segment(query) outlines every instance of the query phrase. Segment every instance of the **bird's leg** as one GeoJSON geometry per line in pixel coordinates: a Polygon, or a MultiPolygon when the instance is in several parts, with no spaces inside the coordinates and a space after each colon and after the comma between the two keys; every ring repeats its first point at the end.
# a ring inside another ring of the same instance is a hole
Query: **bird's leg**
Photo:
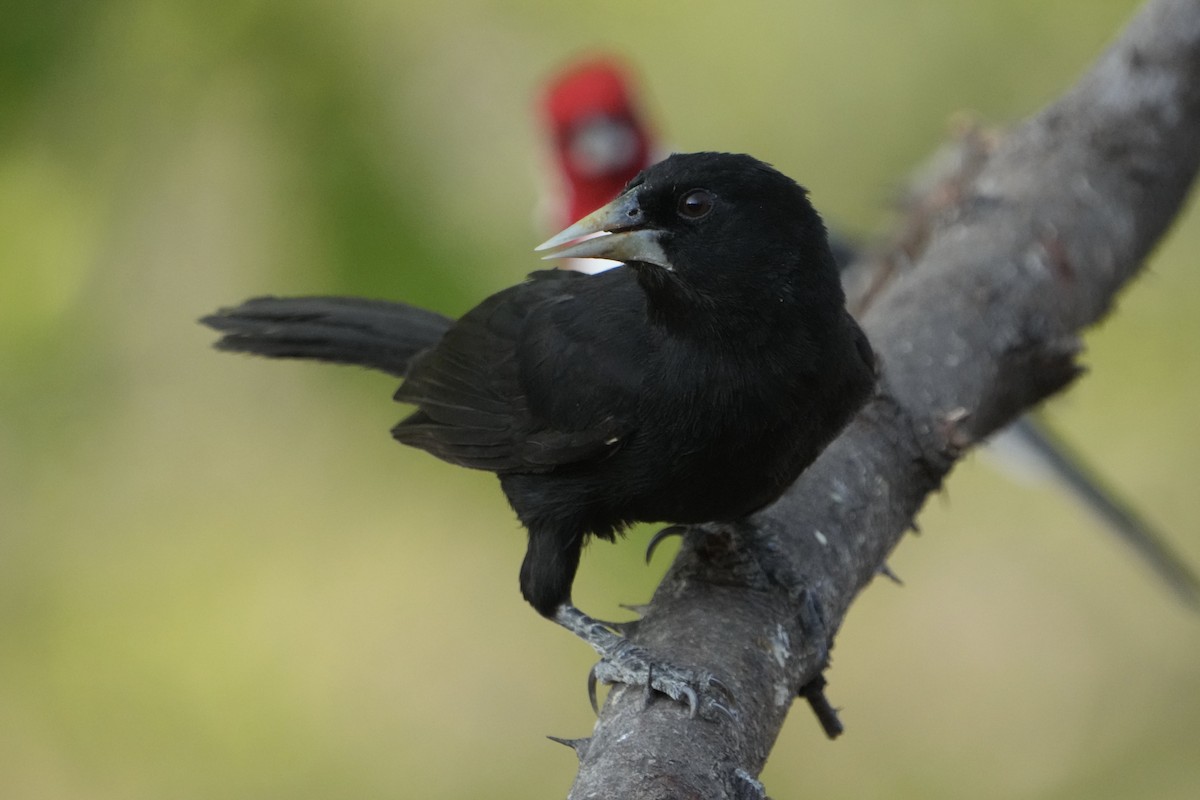
{"type": "Polygon", "coordinates": [[[570,600],[571,587],[579,562],[583,538],[582,534],[564,535],[559,527],[530,524],[527,553],[521,567],[520,584],[524,597],[538,612],[567,629],[592,646],[602,658],[589,676],[589,694],[595,707],[595,681],[645,687],[647,700],[655,690],[688,705],[691,716],[701,715],[712,720],[720,713],[732,719],[727,687],[706,671],[682,669],[658,660],[649,651],[616,632],[615,626],[584,614],[570,600]],[[722,702],[713,695],[718,692],[723,693],[722,702]]]}
{"type": "Polygon", "coordinates": [[[584,613],[570,603],[564,603],[558,607],[553,617],[554,621],[588,643],[603,657],[615,652],[623,645],[629,645],[628,639],[616,633],[605,623],[584,613]]]}
{"type": "Polygon", "coordinates": [[[556,610],[552,619],[591,645],[602,658],[589,675],[589,696],[595,708],[595,682],[614,683],[645,687],[647,703],[655,690],[687,705],[692,718],[698,714],[710,720],[721,714],[732,720],[735,714],[730,708],[729,690],[721,681],[707,671],[686,669],[657,661],[650,652],[625,637],[613,632],[606,624],[584,613],[570,603],[562,603],[556,610]]]}

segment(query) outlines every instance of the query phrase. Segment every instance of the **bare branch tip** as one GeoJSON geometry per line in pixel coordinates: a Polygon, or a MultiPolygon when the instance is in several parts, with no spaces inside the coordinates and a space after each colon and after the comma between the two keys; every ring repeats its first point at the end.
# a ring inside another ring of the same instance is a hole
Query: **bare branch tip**
{"type": "Polygon", "coordinates": [[[798,694],[807,701],[828,739],[835,739],[844,732],[844,727],[838,716],[838,710],[829,703],[825,693],[826,681],[821,673],[799,689],[798,694]]]}

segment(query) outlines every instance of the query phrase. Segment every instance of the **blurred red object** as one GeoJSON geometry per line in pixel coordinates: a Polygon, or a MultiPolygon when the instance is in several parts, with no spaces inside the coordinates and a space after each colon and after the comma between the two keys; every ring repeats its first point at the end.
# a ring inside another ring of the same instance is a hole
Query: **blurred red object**
{"type": "Polygon", "coordinates": [[[573,222],[613,199],[629,180],[660,157],[651,128],[638,102],[637,82],[631,69],[612,56],[595,56],[572,63],[549,79],[542,101],[543,119],[548,131],[558,181],[556,201],[548,205],[548,225],[556,230],[573,222]]]}

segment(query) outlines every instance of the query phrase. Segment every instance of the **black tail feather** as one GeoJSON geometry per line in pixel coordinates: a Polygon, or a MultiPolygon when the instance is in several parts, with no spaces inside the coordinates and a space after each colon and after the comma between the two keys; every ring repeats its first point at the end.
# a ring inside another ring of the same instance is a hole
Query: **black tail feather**
{"type": "Polygon", "coordinates": [[[362,366],[400,377],[404,376],[413,357],[436,343],[453,323],[451,319],[437,313],[396,302],[340,297],[305,297],[291,298],[259,297],[201,318],[200,322],[223,334],[214,346],[219,350],[250,353],[267,357],[307,359],[362,366]]]}

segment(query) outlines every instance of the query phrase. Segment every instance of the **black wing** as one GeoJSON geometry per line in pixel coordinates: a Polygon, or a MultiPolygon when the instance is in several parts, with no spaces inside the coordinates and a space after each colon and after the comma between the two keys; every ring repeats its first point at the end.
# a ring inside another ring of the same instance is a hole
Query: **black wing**
{"type": "Polygon", "coordinates": [[[435,347],[415,360],[395,399],[418,406],[418,410],[392,430],[398,441],[424,449],[450,463],[498,472],[547,472],[561,466],[601,458],[615,451],[636,426],[637,401],[649,349],[646,332],[644,296],[626,269],[617,269],[594,277],[560,270],[533,273],[528,281],[492,296],[461,318],[435,347]]]}

